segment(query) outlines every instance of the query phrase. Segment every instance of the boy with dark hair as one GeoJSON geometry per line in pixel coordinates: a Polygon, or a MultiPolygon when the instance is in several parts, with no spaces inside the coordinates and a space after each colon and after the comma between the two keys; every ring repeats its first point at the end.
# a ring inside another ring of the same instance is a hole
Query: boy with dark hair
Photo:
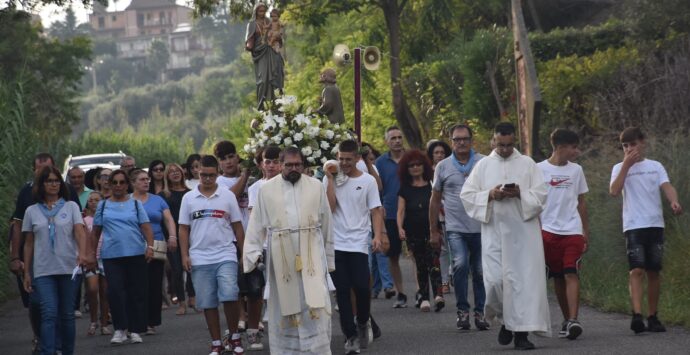
{"type": "Polygon", "coordinates": [[[377,183],[373,176],[362,172],[355,167],[360,158],[357,141],[347,140],[340,143],[338,149],[338,160],[339,170],[348,178],[339,185],[327,165],[323,182],[330,207],[333,214],[333,236],[335,247],[335,271],[331,273],[336,290],[336,299],[339,307],[341,327],[346,338],[345,348],[346,354],[359,354],[361,348],[368,348],[368,337],[367,324],[370,314],[370,296],[368,259],[370,235],[373,221],[374,238],[372,243],[373,251],[380,251],[384,232],[383,216],[377,183]],[[357,310],[357,324],[355,324],[350,290],[354,291],[357,310]]]}
{"type": "Polygon", "coordinates": [[[548,191],[546,204],[540,216],[541,221],[545,260],[550,276],[554,278],[554,288],[564,319],[559,336],[574,340],[582,333],[582,326],[577,320],[579,304],[579,282],[578,273],[581,257],[587,247],[589,231],[584,194],[589,191],[581,165],[571,162],[579,156],[579,138],[576,133],[566,129],[557,129],[552,132],[550,138],[553,151],[551,156],[537,165],[542,172],[548,191]]]}
{"type": "Polygon", "coordinates": [[[179,225],[180,248],[183,267],[192,274],[197,300],[197,307],[203,309],[212,342],[211,346],[212,350],[211,355],[219,355],[227,350],[234,354],[242,354],[243,350],[240,335],[238,331],[239,310],[238,263],[238,250],[242,250],[244,239],[244,231],[241,224],[241,216],[237,200],[231,192],[215,183],[218,176],[218,161],[212,156],[206,155],[201,158],[200,184],[197,188],[184,195],[180,208],[179,225]],[[218,305],[222,303],[230,334],[227,349],[222,346],[218,305]],[[237,246],[232,242],[237,241],[237,246]]]}
{"type": "Polygon", "coordinates": [[[636,334],[645,331],[664,332],[665,328],[657,317],[657,309],[660,290],[660,272],[662,268],[664,223],[660,192],[662,189],[674,214],[678,215],[682,213],[682,208],[678,201],[677,192],[671,184],[666,171],[661,163],[644,157],[646,144],[644,135],[638,127],[625,128],[620,137],[625,159],[613,167],[610,186],[610,194],[615,197],[623,194],[623,229],[625,237],[629,266],[629,285],[633,314],[630,327],[636,334]],[[649,314],[646,328],[641,313],[641,307],[643,288],[643,278],[646,272],[647,279],[648,305],[649,314]]]}

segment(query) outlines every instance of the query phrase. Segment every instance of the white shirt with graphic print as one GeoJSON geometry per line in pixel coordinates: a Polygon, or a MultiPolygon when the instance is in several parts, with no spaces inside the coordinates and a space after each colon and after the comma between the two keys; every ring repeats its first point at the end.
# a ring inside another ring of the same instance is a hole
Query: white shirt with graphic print
{"type": "Polygon", "coordinates": [[[543,230],[560,235],[579,235],[583,234],[582,222],[579,214],[577,210],[579,195],[588,192],[588,188],[583,170],[581,166],[575,163],[569,162],[566,165],[558,166],[551,164],[547,159],[537,164],[541,171],[548,189],[548,194],[546,204],[540,216],[543,230]]]}

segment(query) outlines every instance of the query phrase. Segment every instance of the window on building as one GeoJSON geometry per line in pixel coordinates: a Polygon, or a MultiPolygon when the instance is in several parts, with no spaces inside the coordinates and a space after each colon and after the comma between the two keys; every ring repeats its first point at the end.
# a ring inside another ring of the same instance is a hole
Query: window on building
{"type": "Polygon", "coordinates": [[[152,19],[152,15],[151,13],[147,13],[146,15],[146,19],[147,21],[152,19]]]}
{"type": "Polygon", "coordinates": [[[117,20],[117,16],[112,16],[111,19],[112,22],[116,22],[117,20]]]}
{"type": "Polygon", "coordinates": [[[105,18],[103,17],[98,17],[98,26],[101,30],[102,29],[105,27],[105,18]]]}
{"type": "Polygon", "coordinates": [[[143,27],[144,25],[144,15],[142,14],[137,14],[137,23],[138,27],[143,27]]]}
{"type": "Polygon", "coordinates": [[[159,12],[159,18],[160,24],[164,24],[166,22],[165,19],[165,13],[163,12],[159,12]]]}

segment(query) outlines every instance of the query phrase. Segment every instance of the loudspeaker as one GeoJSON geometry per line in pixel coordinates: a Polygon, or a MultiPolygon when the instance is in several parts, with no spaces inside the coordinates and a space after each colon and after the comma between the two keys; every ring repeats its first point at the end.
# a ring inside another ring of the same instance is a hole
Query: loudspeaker
{"type": "Polygon", "coordinates": [[[363,57],[364,67],[368,70],[372,71],[378,69],[380,64],[381,58],[381,54],[378,48],[373,46],[369,46],[364,49],[363,57]]]}
{"type": "Polygon", "coordinates": [[[352,58],[350,51],[347,45],[343,44],[338,44],[334,47],[333,56],[333,60],[336,64],[340,66],[345,65],[350,63],[352,58]]]}

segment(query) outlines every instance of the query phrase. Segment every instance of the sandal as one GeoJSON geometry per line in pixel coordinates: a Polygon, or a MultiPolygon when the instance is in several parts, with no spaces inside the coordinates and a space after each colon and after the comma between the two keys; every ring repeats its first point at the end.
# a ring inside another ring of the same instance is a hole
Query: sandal
{"type": "Polygon", "coordinates": [[[98,323],[94,322],[91,322],[88,330],[87,333],[88,336],[92,336],[96,334],[96,330],[98,327],[98,323]]]}
{"type": "Polygon", "coordinates": [[[178,308],[175,314],[179,316],[187,314],[186,313],[186,305],[185,307],[184,303],[180,303],[178,308]]]}

